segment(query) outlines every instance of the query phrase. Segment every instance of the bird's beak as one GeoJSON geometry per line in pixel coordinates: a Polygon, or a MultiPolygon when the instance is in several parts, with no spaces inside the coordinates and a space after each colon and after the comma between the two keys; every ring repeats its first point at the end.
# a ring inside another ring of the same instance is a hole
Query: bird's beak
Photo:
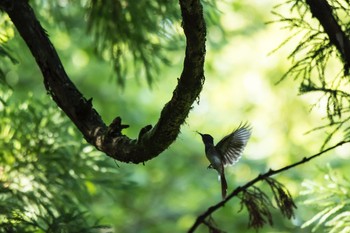
{"type": "Polygon", "coordinates": [[[197,131],[195,132],[197,133],[202,136],[203,136],[203,134],[197,131]]]}

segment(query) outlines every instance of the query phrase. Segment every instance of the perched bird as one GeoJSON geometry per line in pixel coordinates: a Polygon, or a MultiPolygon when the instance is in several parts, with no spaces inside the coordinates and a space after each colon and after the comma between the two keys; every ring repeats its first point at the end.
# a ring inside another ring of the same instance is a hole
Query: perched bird
{"type": "Polygon", "coordinates": [[[229,165],[233,165],[238,162],[242,155],[242,153],[251,135],[251,127],[247,124],[240,124],[233,132],[226,136],[222,139],[214,146],[214,140],[212,136],[208,134],[197,133],[201,135],[203,143],[205,144],[205,152],[206,156],[211,163],[208,168],[213,168],[218,171],[221,182],[222,196],[223,200],[226,196],[227,188],[227,184],[224,171],[224,167],[229,165]]]}

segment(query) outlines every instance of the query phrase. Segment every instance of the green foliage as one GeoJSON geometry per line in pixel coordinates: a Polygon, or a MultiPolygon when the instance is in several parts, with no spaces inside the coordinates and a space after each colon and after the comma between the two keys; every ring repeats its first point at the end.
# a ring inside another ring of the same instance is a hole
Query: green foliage
{"type": "Polygon", "coordinates": [[[80,136],[69,121],[55,106],[48,104],[48,100],[34,98],[30,95],[26,101],[22,103],[15,101],[8,92],[1,92],[4,103],[0,105],[0,195],[1,202],[0,215],[0,232],[97,232],[95,227],[97,220],[85,214],[87,205],[99,186],[107,191],[120,189],[128,185],[127,179],[119,174],[114,163],[109,162],[102,154],[94,152],[93,148],[82,141],[80,136]]]}
{"type": "MultiPolygon", "coordinates": [[[[278,18],[277,22],[285,24],[284,28],[290,31],[291,36],[284,41],[278,48],[291,44],[295,47],[288,57],[292,60],[292,65],[280,80],[281,81],[287,77],[301,80],[299,90],[301,94],[317,93],[319,97],[319,102],[326,101],[326,111],[328,122],[325,126],[317,129],[331,128],[332,130],[322,147],[323,148],[340,129],[349,131],[349,122],[350,117],[348,109],[350,108],[349,78],[349,74],[342,57],[337,49],[332,43],[320,24],[317,19],[313,18],[308,6],[305,1],[287,1],[283,4],[279,5],[274,13],[278,18]],[[286,16],[288,14],[282,13],[278,13],[279,9],[287,6],[290,10],[290,17],[286,16]],[[297,41],[297,43],[292,42],[297,41]]],[[[328,1],[328,2],[338,23],[349,37],[350,20],[348,13],[350,9],[350,2],[341,0],[328,1]]],[[[349,138],[349,134],[345,137],[349,138]]]]}
{"type": "MultiPolygon", "coordinates": [[[[56,23],[61,29],[70,30],[75,27],[87,29],[80,36],[88,37],[89,39],[93,38],[93,42],[92,46],[95,53],[99,58],[109,62],[114,71],[117,82],[121,87],[125,87],[127,80],[131,79],[135,79],[140,83],[145,78],[150,88],[154,81],[162,79],[161,72],[161,68],[165,66],[173,65],[175,54],[179,52],[184,56],[185,46],[185,39],[181,25],[181,12],[178,2],[165,0],[157,1],[134,1],[116,0],[108,1],[104,0],[62,1],[54,1],[34,0],[32,4],[38,15],[41,23],[45,26],[56,23]]],[[[214,27],[222,33],[225,33],[221,27],[219,13],[216,6],[216,1],[210,0],[203,0],[205,17],[209,27],[214,27]]],[[[218,46],[224,40],[214,41],[209,39],[207,40],[218,46]]],[[[49,35],[53,33],[48,31],[49,35]]]]}
{"type": "MultiPolygon", "coordinates": [[[[308,6],[305,1],[292,1],[288,0],[283,4],[279,5],[274,13],[279,19],[274,22],[284,23],[284,29],[294,33],[286,39],[278,48],[294,40],[299,40],[296,46],[292,51],[289,56],[294,64],[292,66],[282,78],[289,77],[300,78],[304,81],[314,80],[310,83],[316,83],[321,86],[324,87],[330,79],[331,80],[337,77],[332,77],[327,80],[326,71],[331,59],[338,57],[340,62],[342,62],[342,58],[338,54],[335,46],[332,45],[327,35],[319,24],[312,16],[308,6]],[[286,7],[290,8],[291,17],[288,17],[284,14],[278,13],[278,8],[286,7]]],[[[330,1],[334,16],[337,18],[339,24],[347,30],[344,31],[349,32],[350,20],[346,17],[350,7],[349,3],[341,0],[337,1],[330,1]]],[[[343,69],[343,75],[337,76],[338,79],[346,78],[347,74],[343,69]]],[[[305,87],[300,91],[303,93],[308,91],[305,87]]]]}
{"type": "Polygon", "coordinates": [[[7,67],[9,63],[17,64],[18,62],[17,60],[12,54],[6,43],[9,40],[13,37],[13,29],[9,19],[6,15],[2,14],[0,14],[0,83],[9,85],[8,84],[6,80],[6,72],[8,72],[7,67]]]}
{"type": "Polygon", "coordinates": [[[304,189],[301,193],[305,198],[304,205],[316,209],[316,214],[302,225],[303,228],[312,227],[312,232],[315,232],[321,228],[330,233],[334,233],[349,232],[350,228],[350,210],[349,191],[350,187],[348,178],[329,167],[327,169],[321,172],[324,174],[324,180],[320,181],[314,181],[308,180],[303,182],[304,189]]]}
{"type": "MultiPolygon", "coordinates": [[[[127,1],[91,0],[88,4],[88,30],[94,35],[96,48],[97,53],[106,59],[112,61],[117,77],[118,84],[124,87],[126,81],[130,74],[138,79],[143,76],[147,79],[147,82],[150,86],[154,80],[160,76],[160,67],[163,65],[170,65],[172,60],[172,52],[176,51],[180,49],[184,50],[184,38],[181,26],[181,13],[179,7],[178,2],[165,0],[157,1],[149,1],[145,0],[133,1],[127,1]]],[[[215,1],[204,1],[206,17],[209,22],[218,24],[218,13],[215,8],[215,1]]]]}
{"type": "MultiPolygon", "coordinates": [[[[286,81],[277,87],[271,85],[271,77],[279,76],[283,66],[284,57],[278,57],[278,64],[261,55],[269,51],[269,42],[275,44],[280,31],[266,31],[263,22],[267,20],[269,10],[265,3],[234,1],[227,3],[222,7],[225,11],[214,10],[214,1],[206,1],[204,9],[208,25],[208,40],[218,41],[224,31],[218,31],[209,21],[225,22],[233,37],[216,47],[223,49],[215,51],[209,42],[206,74],[208,88],[203,89],[200,105],[195,105],[176,143],[162,155],[143,166],[124,166],[117,169],[115,164],[102,156],[84,142],[66,117],[45,97],[38,99],[32,97],[23,103],[28,91],[44,92],[39,74],[31,56],[19,38],[18,48],[21,64],[12,71],[20,77],[15,87],[17,95],[22,95],[20,102],[14,98],[8,99],[8,94],[1,94],[2,102],[0,124],[1,134],[0,145],[0,166],[7,172],[1,172],[0,189],[0,223],[10,231],[25,232],[45,232],[55,228],[64,231],[72,228],[87,232],[96,222],[96,218],[103,216],[103,220],[121,232],[178,232],[185,232],[200,212],[221,199],[216,175],[205,169],[207,165],[200,140],[194,135],[193,130],[211,130],[219,135],[238,120],[247,119],[255,124],[252,141],[241,163],[228,171],[229,186],[232,190],[271,166],[283,166],[310,152],[323,137],[306,138],[301,135],[318,118],[310,117],[301,100],[294,97],[292,82],[286,81]],[[138,186],[131,191],[127,175],[123,176],[117,171],[131,169],[138,186]],[[101,192],[108,194],[102,197],[101,192]]],[[[85,10],[92,6],[88,1],[53,1],[37,0],[30,1],[53,42],[58,49],[64,65],[73,80],[84,94],[94,98],[94,104],[104,118],[111,119],[120,114],[131,127],[125,131],[128,135],[136,137],[139,129],[149,122],[156,122],[159,111],[169,96],[181,69],[181,65],[157,71],[157,66],[164,62],[183,60],[184,42],[177,2],[139,2],[145,9],[130,9],[146,16],[141,19],[154,20],[154,26],[149,22],[133,23],[127,14],[109,16],[130,21],[116,29],[117,22],[90,8],[96,18],[90,18],[90,31],[85,34],[87,15],[93,16],[85,10]],[[101,57],[114,63],[125,76],[124,84],[133,73],[137,77],[146,74],[142,54],[151,61],[148,68],[153,81],[161,74],[156,92],[151,92],[130,82],[122,96],[111,83],[102,82],[100,77],[107,77],[109,67],[101,64],[91,51],[94,46],[101,57]],[[87,66],[79,66],[71,59],[82,50],[87,61],[87,66]],[[122,57],[119,64],[111,57],[119,47],[122,57]],[[120,30],[136,37],[117,36],[120,30]],[[96,43],[92,45],[91,34],[95,35],[96,43]],[[105,28],[111,31],[95,34],[105,28]],[[164,4],[175,9],[167,9],[159,4],[164,4]],[[137,51],[140,43],[143,53],[137,51]],[[169,26],[170,31],[166,30],[164,25],[169,26]],[[172,13],[177,16],[170,19],[172,13]],[[147,11],[149,5],[152,13],[147,11]],[[109,25],[95,24],[101,22],[109,25]]],[[[240,204],[233,200],[215,215],[216,225],[209,219],[207,224],[240,232],[253,222],[266,224],[260,232],[301,232],[297,222],[285,221],[280,214],[275,214],[273,205],[289,218],[293,216],[293,201],[290,194],[275,181],[269,184],[271,192],[261,193],[254,188],[243,198],[250,209],[263,212],[251,212],[261,218],[257,220],[244,211],[233,217],[234,208],[240,204]],[[274,220],[273,230],[269,229],[269,217],[274,220]],[[255,199],[266,196],[262,201],[255,199]]],[[[310,171],[311,165],[291,172],[289,177],[284,177],[283,183],[295,194],[301,181],[310,171]]],[[[320,87],[322,83],[318,76],[312,76],[311,83],[302,83],[304,89],[320,87]]],[[[340,61],[332,54],[329,59],[328,68],[340,61]]],[[[303,55],[308,47],[305,43],[301,50],[295,53],[298,58],[303,55]]],[[[336,114],[333,122],[337,122],[338,110],[330,108],[336,114]]],[[[104,1],[107,9],[113,1],[104,1]]],[[[103,227],[94,227],[96,232],[103,227]]],[[[336,95],[329,92],[326,97],[336,95]]],[[[127,3],[136,4],[136,0],[127,3]]],[[[306,210],[298,206],[301,212],[306,210]]],[[[256,229],[247,229],[248,233],[256,229]]],[[[326,46],[323,51],[330,51],[326,46]]],[[[213,226],[212,231],[219,229],[213,226]]]]}
{"type": "Polygon", "coordinates": [[[151,84],[153,79],[159,72],[158,68],[161,63],[169,63],[169,58],[165,57],[166,45],[170,45],[168,49],[178,49],[179,47],[179,31],[174,24],[176,22],[179,24],[181,18],[177,2],[169,1],[118,1],[92,0],[89,4],[89,31],[93,33],[96,41],[96,49],[99,54],[107,54],[108,58],[113,61],[115,70],[117,74],[117,80],[120,85],[124,86],[126,80],[128,61],[133,60],[133,66],[136,67],[134,76],[139,77],[140,67],[144,72],[149,84],[151,84]]]}

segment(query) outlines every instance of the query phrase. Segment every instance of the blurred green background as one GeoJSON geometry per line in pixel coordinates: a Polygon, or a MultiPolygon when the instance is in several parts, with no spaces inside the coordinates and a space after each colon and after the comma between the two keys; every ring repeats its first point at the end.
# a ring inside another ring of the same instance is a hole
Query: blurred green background
{"type": "MultiPolygon", "coordinates": [[[[320,95],[299,95],[299,83],[289,78],[276,85],[291,64],[287,58],[291,48],[297,44],[297,40],[270,55],[275,48],[287,38],[289,31],[282,30],[280,24],[266,24],[275,19],[272,11],[276,2],[271,0],[258,0],[240,1],[218,1],[216,10],[210,7],[210,2],[204,4],[208,25],[208,38],[205,70],[206,80],[199,101],[195,103],[175,143],[158,157],[141,165],[118,163],[87,144],[71,122],[55,105],[44,88],[42,76],[32,56],[21,38],[17,35],[7,42],[13,56],[18,60],[18,64],[6,63],[5,81],[12,87],[1,85],[0,153],[1,157],[0,171],[2,206],[1,216],[9,216],[19,210],[24,216],[18,217],[17,221],[37,222],[38,227],[33,226],[34,232],[46,231],[48,226],[54,227],[57,216],[65,214],[67,218],[73,219],[83,212],[86,227],[98,220],[98,225],[108,225],[107,231],[128,233],[184,232],[188,230],[198,215],[220,200],[220,183],[215,170],[208,170],[201,138],[194,131],[212,134],[217,142],[242,122],[248,122],[252,125],[253,133],[242,158],[238,164],[225,170],[230,191],[270,169],[277,169],[318,152],[327,135],[327,130],[307,132],[325,123],[326,110],[324,101],[317,102],[320,95]]],[[[184,39],[180,25],[173,28],[181,39],[175,49],[168,53],[170,65],[160,64],[151,86],[147,84],[144,72],[136,73],[129,71],[124,88],[117,84],[114,71],[108,56],[100,57],[95,54],[93,35],[87,29],[86,13],[82,9],[86,1],[38,1],[30,1],[60,56],[69,76],[86,98],[93,98],[94,106],[108,125],[117,115],[132,127],[122,131],[129,137],[136,138],[140,128],[148,124],[155,125],[161,109],[170,98],[181,73],[184,54],[184,39]]],[[[349,146],[345,145],[319,158],[275,177],[287,187],[295,198],[298,207],[295,218],[291,220],[283,219],[277,209],[272,210],[274,226],[267,225],[258,232],[310,232],[313,226],[300,227],[319,212],[317,202],[306,205],[305,201],[315,197],[311,187],[325,187],[331,183],[328,173],[332,171],[334,176],[346,173],[349,146]]],[[[240,213],[240,202],[235,198],[212,216],[218,225],[228,232],[256,232],[248,228],[248,215],[244,208],[240,213]]],[[[79,232],[74,225],[67,224],[61,232],[79,232]]],[[[7,34],[18,34],[10,28],[3,27],[7,34]]],[[[202,225],[197,232],[209,232],[202,225]]],[[[2,21],[6,20],[6,14],[2,14],[2,21]]],[[[337,135],[330,144],[338,141],[337,135]]],[[[134,62],[128,61],[128,66],[133,66],[134,62]]],[[[22,231],[30,231],[24,225],[22,231]]],[[[179,8],[174,1],[174,9],[179,8]]]]}

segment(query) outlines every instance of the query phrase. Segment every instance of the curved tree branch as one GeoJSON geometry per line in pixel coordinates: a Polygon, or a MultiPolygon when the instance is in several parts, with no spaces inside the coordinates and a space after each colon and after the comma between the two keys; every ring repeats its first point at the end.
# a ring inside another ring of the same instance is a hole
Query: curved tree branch
{"type": "Polygon", "coordinates": [[[306,2],[309,6],[312,14],[315,18],[317,18],[327,34],[332,44],[334,44],[342,58],[344,63],[344,70],[346,75],[350,74],[349,73],[350,65],[350,42],[349,37],[342,29],[334,15],[333,16],[332,8],[326,0],[306,0],[306,2]]]}
{"type": "Polygon", "coordinates": [[[208,208],[205,212],[198,216],[195,222],[189,230],[188,233],[193,233],[197,229],[200,224],[206,224],[206,219],[211,216],[211,214],[225,205],[228,201],[234,197],[235,197],[240,193],[245,191],[250,187],[251,187],[258,182],[266,179],[267,178],[295,167],[310,161],[311,160],[322,155],[323,154],[345,144],[350,143],[350,141],[341,141],[335,145],[330,147],[315,154],[309,157],[305,157],[301,160],[297,162],[281,168],[277,170],[272,170],[271,168],[268,172],[259,175],[255,178],[244,185],[238,187],[229,194],[225,199],[214,205],[208,208]]]}
{"type": "Polygon", "coordinates": [[[46,89],[56,103],[68,116],[82,133],[88,142],[114,159],[124,162],[140,163],[155,157],[167,148],[176,138],[194,102],[201,91],[204,80],[204,69],[203,71],[205,52],[206,28],[203,16],[203,10],[199,0],[179,0],[183,19],[183,27],[187,40],[186,53],[183,70],[173,94],[172,99],[166,104],[161,112],[160,117],[154,128],[147,126],[140,130],[138,139],[131,139],[121,133],[122,129],[128,127],[121,124],[121,120],[118,116],[108,127],[103,121],[98,113],[92,106],[92,99],[87,100],[72,82],[65,71],[56,51],[50,41],[46,32],[41,26],[27,0],[0,0],[0,9],[7,13],[20,34],[28,46],[42,72],[46,89]]]}

